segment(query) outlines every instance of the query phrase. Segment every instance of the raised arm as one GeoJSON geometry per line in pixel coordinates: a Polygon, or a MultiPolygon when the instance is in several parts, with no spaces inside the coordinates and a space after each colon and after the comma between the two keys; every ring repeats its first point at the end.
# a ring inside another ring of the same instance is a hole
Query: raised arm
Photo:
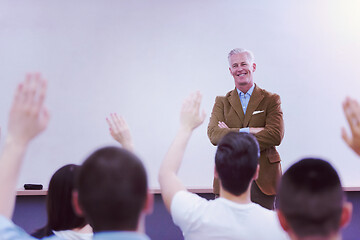
{"type": "Polygon", "coordinates": [[[177,175],[179,169],[182,161],[187,144],[189,140],[194,129],[203,123],[206,115],[203,110],[201,115],[199,111],[202,97],[198,91],[197,93],[193,94],[186,98],[183,104],[180,117],[180,127],[175,138],[166,155],[162,163],[160,168],[158,177],[160,185],[162,197],[166,207],[170,211],[171,202],[175,194],[179,191],[186,189],[177,175]]]}
{"type": "Polygon", "coordinates": [[[19,85],[15,93],[9,116],[8,129],[7,135],[5,139],[4,146],[0,159],[0,214],[10,219],[13,212],[15,201],[16,186],[18,179],[20,168],[27,148],[30,141],[42,132],[46,128],[49,118],[48,110],[44,106],[44,101],[46,93],[46,81],[38,74],[28,74],[25,81],[20,84],[19,85]]]}
{"type": "Polygon", "coordinates": [[[107,123],[108,123],[111,136],[118,142],[126,149],[132,152],[134,151],[134,148],[131,135],[130,130],[126,122],[123,117],[119,117],[116,113],[112,113],[111,115],[110,113],[110,117],[106,118],[107,123]]]}
{"type": "Polygon", "coordinates": [[[346,98],[343,104],[343,109],[350,128],[351,133],[350,137],[347,133],[344,127],[342,129],[342,137],[347,144],[356,154],[360,156],[360,107],[359,103],[355,100],[348,97],[349,98],[346,98]]]}

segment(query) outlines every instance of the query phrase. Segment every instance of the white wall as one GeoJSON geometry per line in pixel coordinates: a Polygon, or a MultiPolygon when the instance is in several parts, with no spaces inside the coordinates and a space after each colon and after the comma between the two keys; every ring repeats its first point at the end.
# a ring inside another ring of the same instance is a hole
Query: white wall
{"type": "MultiPolygon", "coordinates": [[[[18,1],[5,0],[0,2],[0,122],[3,140],[6,133],[7,115],[16,84],[21,81],[27,72],[40,71],[49,81],[47,104],[51,112],[51,121],[47,131],[33,142],[27,154],[18,186],[28,183],[41,183],[46,186],[53,172],[62,165],[69,163],[80,163],[96,148],[109,144],[116,145],[109,135],[105,117],[112,112],[117,112],[125,117],[131,128],[137,151],[146,164],[150,177],[150,186],[157,189],[157,172],[161,161],[177,130],[180,106],[184,97],[198,89],[204,94],[203,106],[209,117],[216,95],[223,95],[234,87],[233,81],[228,71],[227,54],[232,48],[241,47],[251,49],[255,54],[257,65],[255,80],[260,86],[270,91],[279,93],[282,99],[286,131],[280,150],[284,169],[303,156],[319,156],[330,160],[340,172],[345,186],[360,186],[360,161],[345,145],[341,139],[340,128],[346,125],[341,106],[342,101],[347,94],[359,98],[360,82],[359,54],[360,50],[360,4],[355,1],[344,0],[332,1],[321,0],[307,1],[249,1],[225,0],[169,1],[165,0],[99,1],[46,1],[42,0],[18,1]]],[[[208,187],[212,185],[214,149],[206,135],[208,120],[195,132],[188,148],[180,174],[186,185],[190,187],[208,187]]]]}

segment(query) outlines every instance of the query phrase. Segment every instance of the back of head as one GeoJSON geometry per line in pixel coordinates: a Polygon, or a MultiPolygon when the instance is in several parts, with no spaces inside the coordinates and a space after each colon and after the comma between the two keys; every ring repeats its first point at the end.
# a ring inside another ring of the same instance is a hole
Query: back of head
{"type": "Polygon", "coordinates": [[[344,195],[339,177],[335,169],[326,161],[319,159],[312,159],[310,158],[301,160],[290,167],[283,176],[279,187],[278,196],[278,207],[284,216],[287,222],[295,234],[299,237],[309,237],[311,236],[326,237],[338,232],[340,228],[340,220],[342,212],[342,208],[344,203],[344,195]]]}
{"type": "Polygon", "coordinates": [[[86,218],[93,228],[94,232],[123,230],[132,231],[137,229],[139,218],[147,197],[147,178],[145,169],[141,161],[132,153],[124,149],[116,147],[105,147],[96,151],[87,158],[81,167],[77,180],[77,185],[79,197],[79,203],[84,212],[86,218]]]}
{"type": "Polygon", "coordinates": [[[72,164],[70,164],[62,167],[54,173],[50,181],[48,190],[47,201],[47,208],[48,222],[47,227],[50,230],[60,231],[61,230],[68,230],[76,228],[80,228],[86,225],[85,219],[76,215],[73,209],[72,202],[72,194],[74,187],[75,177],[80,166],[72,164]]]}
{"type": "Polygon", "coordinates": [[[253,135],[246,133],[230,132],[222,138],[218,145],[217,151],[215,157],[215,166],[223,189],[234,195],[238,196],[245,192],[254,176],[257,168],[259,155],[259,146],[257,140],[253,135]]]}

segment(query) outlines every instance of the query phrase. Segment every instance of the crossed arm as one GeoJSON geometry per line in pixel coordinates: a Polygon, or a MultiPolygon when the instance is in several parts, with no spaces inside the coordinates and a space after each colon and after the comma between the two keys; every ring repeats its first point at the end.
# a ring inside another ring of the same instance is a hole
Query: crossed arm
{"type": "Polygon", "coordinates": [[[200,114],[199,110],[202,96],[198,91],[197,93],[193,94],[186,98],[183,104],[180,116],[180,127],[174,140],[168,151],[165,156],[160,168],[158,178],[160,185],[162,197],[166,207],[170,211],[171,202],[174,196],[177,192],[183,190],[187,190],[177,175],[179,169],[182,161],[187,144],[189,140],[194,129],[203,123],[206,115],[204,111],[200,114]]]}
{"type": "Polygon", "coordinates": [[[360,107],[359,103],[355,100],[348,97],[349,98],[346,98],[343,104],[343,109],[350,128],[351,134],[352,135],[348,135],[344,127],[342,129],[342,137],[347,144],[356,154],[360,156],[360,107]]]}
{"type": "Polygon", "coordinates": [[[44,105],[44,101],[46,93],[46,81],[38,74],[27,74],[25,81],[19,84],[15,93],[9,116],[8,131],[5,139],[4,146],[0,159],[0,182],[4,184],[0,184],[0,214],[10,219],[14,208],[16,192],[16,186],[21,166],[29,143],[46,128],[49,120],[49,115],[47,110],[44,105]]]}
{"type": "MultiPolygon", "coordinates": [[[[249,128],[249,133],[254,134],[255,134],[265,129],[263,128],[265,127],[260,127],[256,128],[253,127],[249,128]]],[[[224,129],[229,128],[226,124],[225,122],[219,121],[218,123],[218,127],[224,129]]]]}
{"type": "MultiPolygon", "coordinates": [[[[284,134],[284,130],[283,115],[281,108],[281,104],[280,97],[275,94],[270,97],[266,108],[266,112],[265,127],[250,127],[248,132],[254,134],[258,141],[260,146],[260,150],[262,151],[270,147],[281,145],[280,144],[284,134]]],[[[241,128],[229,128],[225,122],[225,107],[221,97],[217,97],[215,101],[208,128],[208,135],[211,142],[215,145],[219,142],[221,138],[231,131],[238,132],[241,128]]]]}

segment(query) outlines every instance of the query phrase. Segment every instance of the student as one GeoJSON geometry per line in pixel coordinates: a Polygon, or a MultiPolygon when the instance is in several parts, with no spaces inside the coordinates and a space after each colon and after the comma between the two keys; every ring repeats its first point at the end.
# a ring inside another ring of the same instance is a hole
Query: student
{"type": "Polygon", "coordinates": [[[275,212],[264,208],[250,201],[251,183],[257,178],[259,171],[259,146],[257,140],[252,134],[246,133],[231,132],[224,136],[218,144],[215,160],[215,175],[220,179],[220,197],[214,200],[209,201],[187,191],[177,174],[182,161],[186,146],[194,129],[201,125],[205,118],[205,113],[199,114],[201,99],[200,93],[195,93],[185,100],[180,115],[180,127],[177,134],[164,159],[159,172],[159,179],[162,195],[165,205],[172,215],[174,223],[180,227],[183,232],[185,239],[208,239],[232,239],[261,240],[271,239],[278,240],[287,239],[285,232],[281,229],[275,212]]]}
{"type": "Polygon", "coordinates": [[[283,228],[287,232],[291,239],[302,240],[308,239],[321,240],[337,240],[341,239],[341,229],[349,223],[351,219],[352,209],[352,204],[346,201],[339,177],[334,168],[326,161],[319,159],[314,159],[308,158],[300,161],[292,165],[284,174],[281,181],[278,193],[278,217],[283,228]]]}
{"type": "MultiPolygon", "coordinates": [[[[152,196],[148,192],[147,177],[145,169],[140,159],[127,150],[115,147],[105,147],[96,151],[87,158],[80,168],[76,183],[76,189],[73,193],[74,208],[77,214],[84,216],[94,230],[94,240],[101,239],[120,239],[144,240],[149,239],[144,233],[145,215],[152,211],[152,196]]],[[[11,222],[11,218],[15,202],[16,185],[24,155],[31,140],[45,130],[49,120],[49,115],[44,103],[46,92],[46,81],[38,74],[29,74],[24,82],[19,85],[14,98],[9,117],[8,133],[0,160],[0,181],[8,184],[0,184],[0,239],[33,239],[28,234],[11,222]]],[[[55,235],[52,239],[58,239],[55,235]]]]}
{"type": "Polygon", "coordinates": [[[33,233],[32,236],[39,238],[54,235],[58,236],[64,239],[72,240],[76,239],[83,240],[91,240],[93,235],[91,227],[87,223],[84,217],[76,215],[73,209],[72,202],[72,193],[74,189],[75,178],[77,171],[79,171],[80,166],[73,164],[69,164],[62,167],[55,172],[51,178],[49,185],[46,201],[47,209],[47,225],[33,233]]]}

